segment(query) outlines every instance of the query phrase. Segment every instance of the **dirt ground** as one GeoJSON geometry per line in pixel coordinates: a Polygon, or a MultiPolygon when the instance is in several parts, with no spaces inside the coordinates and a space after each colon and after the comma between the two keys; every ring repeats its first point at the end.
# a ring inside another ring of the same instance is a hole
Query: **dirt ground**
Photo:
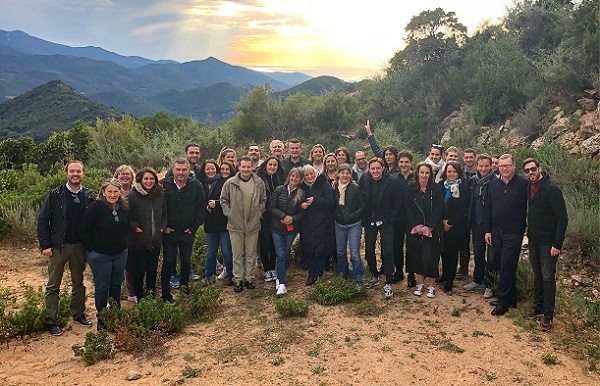
{"type": "MultiPolygon", "coordinates": [[[[384,314],[374,317],[357,315],[353,304],[326,307],[313,304],[307,318],[281,319],[274,309],[275,285],[257,280],[257,289],[236,294],[221,282],[223,303],[217,316],[212,322],[193,325],[168,343],[168,351],[163,357],[142,359],[118,352],[114,359],[85,367],[81,358],[74,357],[72,344],[82,345],[89,329],[69,321],[61,337],[53,337],[43,331],[0,346],[0,385],[177,385],[428,385],[565,385],[600,384],[600,378],[587,372],[583,362],[552,344],[549,334],[515,325],[512,318],[490,316],[491,307],[481,294],[467,293],[461,289],[466,279],[456,281],[457,288],[451,296],[439,290],[435,299],[414,296],[404,282],[394,285],[395,297],[391,300],[383,300],[382,286],[366,290],[364,297],[384,308],[384,314]],[[542,357],[549,354],[558,357],[558,364],[550,366],[543,363],[542,357]],[[182,372],[187,366],[200,371],[198,377],[183,377],[182,372]],[[134,381],[125,380],[132,370],[142,377],[134,381]]],[[[46,261],[32,242],[25,246],[0,246],[0,287],[21,291],[20,281],[36,286],[46,284],[46,261]]],[[[306,299],[305,272],[292,268],[287,280],[288,296],[306,299]]],[[[93,320],[93,288],[91,273],[86,270],[88,316],[93,320]]],[[[557,322],[553,335],[563,327],[557,322]]],[[[70,277],[67,271],[64,280],[67,285],[70,277]]]]}

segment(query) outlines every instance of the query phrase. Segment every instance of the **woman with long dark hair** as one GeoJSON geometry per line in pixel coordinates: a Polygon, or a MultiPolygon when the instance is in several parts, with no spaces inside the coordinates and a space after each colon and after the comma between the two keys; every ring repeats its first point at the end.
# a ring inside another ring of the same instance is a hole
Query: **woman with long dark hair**
{"type": "Polygon", "coordinates": [[[345,147],[341,146],[336,149],[335,149],[334,153],[336,156],[338,163],[338,165],[347,164],[351,164],[352,162],[349,150],[345,147]]]}
{"type": "Polygon", "coordinates": [[[163,188],[154,169],[147,167],[139,171],[136,175],[131,192],[127,196],[130,209],[130,229],[128,241],[128,259],[132,260],[133,270],[133,285],[136,297],[139,302],[144,296],[144,276],[146,280],[146,293],[155,296],[158,264],[163,233],[167,225],[167,214],[166,201],[163,188]]]}
{"type": "Polygon", "coordinates": [[[339,164],[338,163],[336,155],[333,153],[329,153],[324,157],[325,169],[324,174],[325,174],[332,187],[334,187],[337,180],[337,173],[339,164]]]}

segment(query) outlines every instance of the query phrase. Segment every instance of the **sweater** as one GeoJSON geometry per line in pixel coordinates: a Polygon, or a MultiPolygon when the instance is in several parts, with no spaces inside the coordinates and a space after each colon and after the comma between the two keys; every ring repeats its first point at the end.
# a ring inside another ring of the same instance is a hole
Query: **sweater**
{"type": "Polygon", "coordinates": [[[528,180],[521,175],[515,174],[507,184],[500,178],[494,179],[489,183],[484,211],[484,229],[485,233],[499,232],[517,235],[523,235],[526,227],[526,220],[528,193],[528,180]]]}
{"type": "Polygon", "coordinates": [[[109,208],[104,202],[97,200],[90,205],[84,214],[82,219],[81,236],[83,243],[87,251],[94,251],[101,254],[113,256],[127,249],[127,245],[129,228],[129,212],[119,206],[116,210],[117,216],[113,215],[113,209],[109,208]]]}

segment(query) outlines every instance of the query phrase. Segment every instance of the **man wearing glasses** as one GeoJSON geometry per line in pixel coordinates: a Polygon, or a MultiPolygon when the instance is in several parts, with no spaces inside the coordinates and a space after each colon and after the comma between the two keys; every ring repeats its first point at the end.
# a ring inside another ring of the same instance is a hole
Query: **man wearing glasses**
{"type": "Polygon", "coordinates": [[[534,297],[533,306],[526,316],[532,318],[543,315],[543,319],[540,322],[540,330],[547,332],[552,331],[556,289],[556,266],[562,247],[568,222],[567,212],[563,195],[559,187],[551,181],[549,175],[543,172],[539,162],[531,157],[523,162],[524,173],[530,182],[527,196],[529,201],[527,234],[529,241],[529,257],[534,276],[534,297]]]}
{"type": "Polygon", "coordinates": [[[368,166],[367,157],[364,151],[357,151],[355,154],[355,163],[352,169],[352,178],[354,181],[358,181],[362,175],[368,173],[368,166]]]}
{"type": "Polygon", "coordinates": [[[79,227],[83,215],[88,206],[95,200],[93,191],[84,187],[82,183],[84,176],[85,168],[82,162],[74,160],[68,162],[65,168],[67,183],[54,189],[46,196],[39,213],[37,227],[38,240],[44,256],[48,257],[48,282],[45,293],[46,311],[46,326],[50,334],[54,336],[62,335],[62,329],[58,326],[59,292],[65,265],[68,261],[72,282],[72,290],[70,308],[73,320],[86,327],[91,327],[92,323],[85,316],[85,296],[86,291],[83,281],[83,273],[86,264],[85,255],[85,249],[81,241],[79,227]]]}

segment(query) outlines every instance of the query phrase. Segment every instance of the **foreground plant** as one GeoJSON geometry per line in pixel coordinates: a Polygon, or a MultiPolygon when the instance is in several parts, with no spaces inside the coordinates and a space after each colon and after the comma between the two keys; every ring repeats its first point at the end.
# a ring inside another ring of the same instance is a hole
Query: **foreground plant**
{"type": "Polygon", "coordinates": [[[322,305],[333,305],[352,300],[357,296],[358,292],[353,283],[344,279],[340,276],[337,276],[328,281],[318,280],[314,285],[307,298],[316,302],[322,305]]]}
{"type": "Polygon", "coordinates": [[[72,348],[76,357],[82,357],[87,367],[88,366],[94,364],[98,361],[114,357],[115,353],[113,346],[113,342],[108,335],[107,330],[103,330],[96,333],[87,332],[85,342],[83,347],[77,345],[73,345],[72,348]]]}

